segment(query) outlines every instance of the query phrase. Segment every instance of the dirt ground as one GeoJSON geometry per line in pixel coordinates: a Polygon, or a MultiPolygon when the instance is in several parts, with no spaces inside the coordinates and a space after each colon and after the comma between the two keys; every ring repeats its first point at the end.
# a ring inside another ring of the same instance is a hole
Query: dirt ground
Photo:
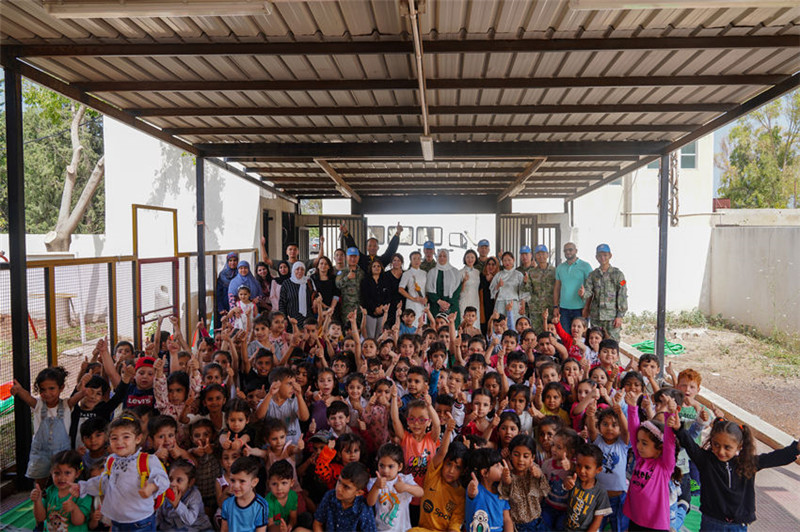
{"type": "MultiPolygon", "coordinates": [[[[784,377],[777,374],[781,372],[796,375],[797,371],[786,371],[786,366],[781,367],[772,359],[763,355],[770,347],[763,342],[733,331],[704,328],[682,328],[667,330],[667,341],[680,343],[687,349],[684,354],[667,357],[667,362],[672,361],[676,373],[690,366],[700,372],[703,378],[702,385],[796,438],[800,436],[800,376],[784,377]]],[[[652,333],[644,330],[626,332],[623,328],[622,341],[630,344],[653,339],[652,333]]]]}

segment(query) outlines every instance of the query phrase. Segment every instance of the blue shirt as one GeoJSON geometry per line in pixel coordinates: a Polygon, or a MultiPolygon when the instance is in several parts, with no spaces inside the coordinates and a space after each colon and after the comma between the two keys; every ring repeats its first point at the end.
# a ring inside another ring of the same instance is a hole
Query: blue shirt
{"type": "Polygon", "coordinates": [[[487,532],[502,532],[504,527],[503,511],[510,510],[509,502],[503,499],[488,490],[481,484],[479,484],[477,496],[473,499],[468,496],[466,497],[465,516],[465,526],[466,530],[483,530],[487,532]]]}
{"type": "Polygon", "coordinates": [[[331,489],[325,494],[317,508],[314,519],[323,524],[323,529],[329,532],[376,532],[375,517],[373,511],[366,503],[365,497],[357,496],[351,508],[343,509],[341,502],[337,499],[335,489],[331,489]]]}
{"type": "Polygon", "coordinates": [[[267,527],[269,520],[269,506],[266,500],[261,496],[256,493],[255,497],[247,507],[240,507],[237,502],[235,496],[231,496],[223,502],[221,509],[221,516],[223,520],[227,522],[229,531],[254,531],[260,527],[267,527]]]}
{"type": "Polygon", "coordinates": [[[628,487],[628,482],[626,474],[628,451],[629,446],[620,437],[613,444],[607,444],[601,435],[598,435],[594,442],[603,452],[603,471],[597,475],[597,482],[604,489],[608,491],[627,491],[628,487]]]}
{"type": "Polygon", "coordinates": [[[578,295],[579,289],[593,269],[589,263],[580,259],[576,259],[574,263],[570,264],[565,261],[557,266],[555,274],[556,280],[561,282],[559,306],[562,308],[575,310],[584,308],[584,301],[578,295]]]}

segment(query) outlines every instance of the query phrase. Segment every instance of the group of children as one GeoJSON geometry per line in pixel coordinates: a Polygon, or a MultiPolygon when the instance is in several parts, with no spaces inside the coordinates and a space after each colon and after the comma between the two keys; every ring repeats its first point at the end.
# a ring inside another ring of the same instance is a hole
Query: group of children
{"type": "Polygon", "coordinates": [[[697,399],[702,376],[690,368],[661,380],[657,358],[646,355],[621,368],[618,343],[577,317],[568,333],[544,315],[545,331],[532,331],[522,317],[510,331],[503,316],[494,315],[486,338],[475,327],[475,309],[467,308],[458,329],[453,315],[433,317],[423,326],[403,315],[377,339],[362,339],[354,311],[342,325],[325,312],[288,332],[286,317],[278,311],[246,321],[244,330],[227,323],[211,338],[200,322],[192,347],[182,338],[177,318],[171,318],[173,333],[161,332],[162,321],[142,353],[122,341],[111,351],[102,339],[81,370],[75,389],[65,395],[67,373],[61,368],[46,368],[35,378],[35,398],[15,382],[12,393],[33,408],[35,431],[26,475],[37,483],[31,494],[35,517],[50,530],[112,530],[429,531],[630,530],[680,530],[693,492],[700,492],[703,530],[745,530],[755,519],[754,475],[759,469],[791,463],[800,453],[800,443],[757,457],[751,430],[701,406],[697,399]]]}

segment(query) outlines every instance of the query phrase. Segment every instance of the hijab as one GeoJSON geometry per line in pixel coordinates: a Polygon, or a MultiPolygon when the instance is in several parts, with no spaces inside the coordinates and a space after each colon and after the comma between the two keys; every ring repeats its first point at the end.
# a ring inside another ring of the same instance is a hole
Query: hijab
{"type": "Polygon", "coordinates": [[[459,287],[461,282],[461,272],[450,264],[449,251],[442,249],[437,255],[437,259],[436,266],[428,272],[426,283],[426,291],[429,293],[436,293],[438,275],[442,272],[443,278],[443,296],[448,298],[452,296],[459,287]],[[446,256],[447,260],[444,265],[439,263],[438,258],[443,252],[446,256]]]}
{"type": "Polygon", "coordinates": [[[309,277],[305,275],[299,279],[296,276],[296,271],[301,269],[305,272],[305,265],[300,261],[296,261],[292,266],[290,277],[291,282],[299,285],[298,303],[300,315],[308,316],[307,299],[308,301],[307,288],[309,277]]]}
{"type": "Polygon", "coordinates": [[[262,295],[260,283],[256,280],[252,272],[247,261],[240,261],[237,266],[237,271],[238,275],[231,280],[229,285],[228,294],[236,296],[238,292],[239,287],[246,286],[250,289],[251,297],[251,301],[262,295]],[[248,267],[248,272],[245,276],[238,272],[238,269],[244,267],[248,267]]]}
{"type": "Polygon", "coordinates": [[[228,261],[232,258],[236,258],[238,262],[239,255],[235,251],[227,254],[225,265],[223,269],[219,273],[219,277],[223,282],[226,287],[231,281],[238,273],[238,263],[236,268],[232,268],[228,265],[228,261]]]}
{"type": "Polygon", "coordinates": [[[291,275],[292,268],[287,261],[283,260],[278,262],[277,273],[278,271],[278,276],[274,278],[278,285],[282,285],[284,281],[288,280],[291,275]],[[281,264],[285,264],[287,267],[288,274],[280,274],[280,268],[281,264]]]}

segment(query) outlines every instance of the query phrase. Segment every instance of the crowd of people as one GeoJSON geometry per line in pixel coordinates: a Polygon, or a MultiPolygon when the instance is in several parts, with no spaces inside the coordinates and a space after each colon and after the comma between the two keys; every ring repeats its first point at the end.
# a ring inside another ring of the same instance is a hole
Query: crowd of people
{"type": "Polygon", "coordinates": [[[697,402],[702,376],[689,367],[676,374],[650,354],[621,365],[618,340],[627,306],[627,285],[606,243],[596,246],[597,269],[578,258],[575,244],[564,244],[564,261],[555,268],[544,245],[491,254],[486,239],[464,254],[462,268],[453,265],[448,251],[429,242],[406,258],[396,253],[401,225],[385,251],[378,255],[378,241],[369,240],[363,253],[343,226],[343,248],[305,263],[296,245],[286,246],[286,260],[272,261],[263,246],[254,271],[233,252],[217,281],[214,328],[199,320],[190,339],[183,338],[178,317],[161,318],[143,346],[100,340],[80,371],[75,388],[65,393],[67,374],[60,366],[39,372],[31,395],[15,382],[11,393],[33,409],[34,433],[26,475],[36,482],[30,495],[36,520],[48,530],[396,531],[681,530],[693,495],[700,494],[703,531],[744,531],[755,519],[754,476],[759,469],[791,463],[800,455],[800,443],[757,456],[752,430],[697,402]]]}

